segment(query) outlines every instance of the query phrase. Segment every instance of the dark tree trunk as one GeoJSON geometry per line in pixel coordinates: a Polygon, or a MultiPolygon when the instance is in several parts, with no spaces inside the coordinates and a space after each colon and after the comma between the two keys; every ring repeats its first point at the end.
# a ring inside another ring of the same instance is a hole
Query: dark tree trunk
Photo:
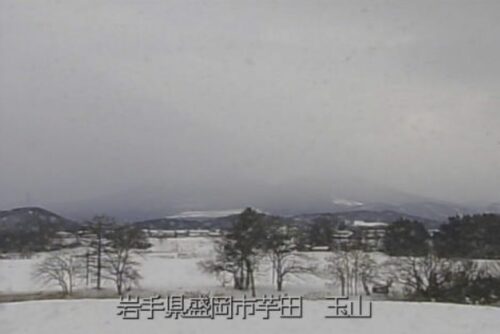
{"type": "Polygon", "coordinates": [[[282,291],[283,279],[281,276],[278,276],[277,281],[277,291],[282,291]]]}
{"type": "Polygon", "coordinates": [[[252,271],[248,274],[250,275],[251,289],[252,293],[252,297],[255,297],[256,296],[255,285],[253,271],[252,271]]]}
{"type": "Polygon", "coordinates": [[[101,272],[102,266],[101,262],[102,244],[102,236],[101,227],[99,224],[97,234],[97,261],[97,271],[96,276],[97,274],[97,289],[101,289],[101,272]]]}
{"type": "Polygon", "coordinates": [[[247,259],[245,263],[246,267],[246,275],[245,286],[245,290],[248,290],[251,284],[252,274],[252,266],[250,261],[248,260],[247,259]]]}

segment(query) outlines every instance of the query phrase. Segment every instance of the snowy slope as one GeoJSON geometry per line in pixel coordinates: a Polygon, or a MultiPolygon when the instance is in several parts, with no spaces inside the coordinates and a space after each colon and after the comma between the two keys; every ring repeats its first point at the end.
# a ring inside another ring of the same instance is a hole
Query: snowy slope
{"type": "Polygon", "coordinates": [[[72,334],[104,333],[108,334],[129,333],[201,333],[205,334],[216,333],[282,333],[293,334],[312,333],[316,334],[327,333],[370,333],[399,334],[442,333],[465,334],[475,333],[488,334],[498,333],[500,325],[500,308],[423,303],[378,302],[373,305],[373,318],[361,320],[345,319],[324,319],[329,311],[325,301],[306,301],[303,306],[304,319],[286,319],[272,318],[266,321],[258,317],[243,320],[239,319],[229,320],[218,318],[214,320],[203,320],[185,319],[175,320],[162,318],[133,320],[123,320],[116,315],[118,300],[73,300],[71,301],[46,301],[0,304],[0,333],[19,334],[51,334],[55,333],[72,334]]]}
{"type": "Polygon", "coordinates": [[[222,210],[200,211],[185,211],[175,215],[168,216],[165,218],[174,219],[204,219],[224,217],[240,214],[244,209],[231,209],[227,210],[222,210]]]}

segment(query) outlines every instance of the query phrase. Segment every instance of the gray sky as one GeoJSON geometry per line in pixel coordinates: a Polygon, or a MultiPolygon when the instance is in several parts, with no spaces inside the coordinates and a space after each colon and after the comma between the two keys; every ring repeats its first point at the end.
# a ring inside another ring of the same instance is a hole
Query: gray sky
{"type": "Polygon", "coordinates": [[[68,204],[97,202],[146,210],[207,209],[226,209],[247,204],[305,207],[342,198],[364,201],[394,199],[403,193],[464,203],[500,201],[500,1],[233,1],[0,1],[0,11],[0,208],[37,203],[61,208],[68,204]]]}

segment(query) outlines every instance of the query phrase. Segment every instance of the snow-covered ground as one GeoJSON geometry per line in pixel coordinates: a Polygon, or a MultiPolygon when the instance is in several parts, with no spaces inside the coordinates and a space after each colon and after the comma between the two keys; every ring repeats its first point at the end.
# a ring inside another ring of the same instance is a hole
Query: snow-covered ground
{"type": "MultiPolygon", "coordinates": [[[[210,257],[213,250],[212,240],[208,238],[185,238],[157,239],[151,239],[153,247],[137,258],[142,263],[140,271],[143,278],[140,283],[141,288],[149,290],[180,290],[184,289],[195,290],[200,288],[216,286],[218,283],[213,276],[202,273],[198,267],[197,263],[204,258],[210,257]]],[[[10,259],[0,259],[0,293],[21,293],[45,291],[59,291],[58,286],[42,286],[32,279],[32,272],[36,264],[48,255],[40,252],[29,259],[14,258],[10,259]]],[[[80,282],[75,289],[85,288],[85,285],[80,282]]],[[[111,288],[110,281],[106,284],[111,288]]]]}
{"type": "Polygon", "coordinates": [[[204,333],[280,333],[295,334],[312,333],[316,334],[327,333],[366,333],[403,334],[438,333],[469,334],[473,333],[490,334],[497,333],[500,326],[500,308],[426,303],[384,302],[376,302],[373,306],[373,317],[369,319],[324,319],[329,312],[327,301],[305,301],[303,307],[304,316],[300,319],[283,319],[272,317],[269,321],[258,317],[251,317],[245,320],[239,318],[231,320],[219,317],[214,320],[196,319],[166,319],[159,317],[152,320],[143,319],[137,320],[124,320],[117,315],[118,298],[117,300],[78,300],[56,301],[38,301],[0,304],[0,333],[18,334],[52,334],[56,333],[73,334],[104,333],[108,334],[121,333],[204,333]]]}
{"type": "MultiPolygon", "coordinates": [[[[150,239],[152,246],[138,258],[141,263],[140,271],[143,278],[140,282],[140,291],[164,293],[173,292],[233,293],[230,288],[223,289],[220,282],[213,275],[202,272],[198,264],[202,260],[213,258],[213,239],[205,237],[187,237],[183,238],[150,239]]],[[[41,253],[35,255],[30,259],[0,259],[0,294],[30,293],[42,291],[60,291],[57,286],[43,286],[34,281],[31,274],[37,262],[41,261],[46,254],[41,253]]],[[[285,284],[285,290],[291,294],[300,295],[314,294],[318,291],[329,289],[328,284],[329,280],[312,274],[293,274],[287,277],[285,284]]],[[[274,292],[274,288],[271,282],[271,269],[268,261],[264,258],[255,277],[259,292],[270,293],[274,292]]],[[[317,252],[310,255],[316,262],[322,263],[329,254],[325,252],[317,252]]],[[[85,289],[85,285],[81,280],[74,290],[85,289]]],[[[113,286],[110,281],[103,284],[112,290],[113,286]]]]}
{"type": "MultiPolygon", "coordinates": [[[[429,303],[415,303],[380,301],[373,304],[373,318],[361,320],[347,319],[324,319],[330,311],[324,297],[339,295],[337,289],[331,285],[329,277],[318,274],[307,273],[287,276],[284,292],[291,296],[301,296],[318,300],[304,300],[303,319],[282,319],[273,317],[268,321],[256,316],[247,320],[235,319],[198,320],[188,319],[175,320],[159,318],[152,320],[124,320],[117,316],[119,298],[105,299],[55,300],[0,303],[0,333],[38,333],[42,334],[65,333],[130,333],[146,331],[150,333],[215,333],[238,332],[302,333],[306,332],[323,333],[455,333],[497,333],[500,326],[500,308],[429,303]]],[[[223,288],[215,277],[200,270],[197,262],[213,257],[213,239],[200,237],[196,238],[152,239],[153,247],[141,255],[141,273],[143,277],[140,288],[132,292],[145,296],[175,294],[198,295],[203,292],[212,295],[240,295],[229,287],[223,288]]],[[[57,286],[40,286],[31,279],[31,273],[35,264],[48,254],[38,254],[30,259],[0,259],[0,294],[12,294],[45,291],[59,291],[57,286]]],[[[257,294],[276,294],[271,278],[269,263],[264,260],[256,276],[257,294]]],[[[327,252],[308,253],[309,261],[316,263],[319,267],[327,265],[326,259],[331,255],[327,252]]],[[[382,254],[372,254],[377,262],[381,263],[388,258],[382,254]]],[[[81,285],[76,289],[83,289],[83,296],[93,295],[81,285]]],[[[108,291],[113,291],[112,286],[107,282],[108,291]]]]}
{"type": "MultiPolygon", "coordinates": [[[[141,294],[156,293],[164,294],[171,293],[192,293],[236,295],[241,294],[230,288],[231,283],[228,279],[227,286],[223,288],[221,282],[213,275],[204,273],[198,265],[200,261],[213,258],[214,254],[214,239],[209,237],[181,237],[177,238],[149,238],[153,246],[137,258],[141,263],[140,272],[143,277],[140,281],[140,286],[135,290],[141,294]]],[[[326,273],[327,259],[331,256],[331,252],[311,252],[303,254],[307,263],[316,265],[318,270],[313,274],[309,273],[291,274],[285,277],[284,292],[312,299],[329,295],[336,295],[340,294],[339,287],[332,284],[331,274],[326,273]]],[[[59,291],[58,285],[43,286],[33,280],[31,274],[35,265],[43,259],[48,254],[40,253],[35,255],[30,259],[22,259],[18,258],[0,259],[0,295],[5,294],[31,293],[59,291]]],[[[272,283],[271,264],[267,258],[263,258],[256,273],[256,285],[258,294],[269,294],[276,293],[275,288],[272,283]]],[[[371,253],[370,255],[379,265],[381,273],[385,261],[389,258],[381,253],[371,253]]],[[[75,291],[89,290],[89,286],[80,280],[75,287],[75,291]]],[[[114,289],[112,282],[106,280],[103,285],[112,293],[114,289]]],[[[399,288],[394,284],[392,292],[397,294],[399,288]]],[[[380,283],[384,282],[383,273],[381,279],[376,280],[380,283]]],[[[84,291],[78,295],[87,295],[88,291],[84,291]]],[[[71,250],[77,254],[79,250],[71,250]]],[[[82,249],[80,253],[86,252],[82,249]]]]}

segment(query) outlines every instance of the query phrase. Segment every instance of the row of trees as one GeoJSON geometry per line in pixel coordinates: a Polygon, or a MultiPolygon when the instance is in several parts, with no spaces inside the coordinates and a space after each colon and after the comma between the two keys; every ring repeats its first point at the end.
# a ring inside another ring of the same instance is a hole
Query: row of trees
{"type": "Polygon", "coordinates": [[[79,283],[85,281],[88,287],[93,277],[96,289],[101,289],[103,280],[113,281],[117,292],[120,296],[124,291],[130,290],[131,286],[136,284],[141,277],[138,268],[140,264],[137,260],[138,250],[147,248],[150,246],[144,233],[140,229],[127,225],[119,225],[113,218],[105,216],[97,216],[87,224],[85,229],[80,231],[75,237],[79,239],[79,243],[82,247],[52,253],[37,265],[33,273],[35,279],[45,284],[55,283],[60,286],[64,294],[72,294],[74,287],[79,283]]]}
{"type": "Polygon", "coordinates": [[[403,287],[404,296],[411,300],[431,300],[447,302],[491,304],[500,300],[500,268],[497,261],[478,261],[460,258],[447,258],[438,256],[432,251],[422,256],[411,256],[393,257],[384,264],[389,278],[403,287]]]}
{"type": "Polygon", "coordinates": [[[500,259],[500,216],[493,214],[484,214],[480,215],[470,215],[459,217],[451,217],[448,223],[441,225],[439,231],[433,238],[436,250],[441,256],[456,258],[500,259]]]}
{"type": "MultiPolygon", "coordinates": [[[[456,243],[456,239],[451,238],[448,230],[452,229],[455,234],[463,229],[470,232],[470,221],[476,219],[490,221],[475,227],[484,234],[484,230],[494,233],[497,224],[488,216],[464,217],[457,223],[456,218],[449,224],[457,224],[452,228],[446,224],[432,237],[423,224],[414,221],[400,220],[389,226],[384,237],[384,251],[390,255],[389,260],[382,263],[375,263],[373,254],[366,251],[362,243],[356,242],[336,246],[332,240],[328,246],[332,251],[326,270],[319,268],[302,252],[298,251],[300,243],[310,238],[307,232],[315,229],[317,242],[326,243],[334,229],[326,223],[322,222],[313,225],[305,232],[297,229],[277,218],[266,216],[248,208],[239,217],[232,227],[217,243],[215,259],[199,263],[205,271],[217,274],[225,283],[229,275],[235,289],[251,291],[255,296],[255,273],[260,261],[267,256],[272,265],[273,281],[278,291],[282,290],[285,277],[292,273],[314,273],[331,277],[339,288],[342,295],[361,294],[372,294],[371,288],[374,284],[386,292],[394,284],[400,285],[407,299],[484,303],[490,303],[500,298],[500,269],[497,261],[475,261],[469,257],[487,254],[493,259],[498,259],[500,254],[492,249],[494,244],[498,245],[498,239],[484,242],[487,238],[482,238],[481,249],[487,249],[487,253],[478,253],[470,252],[457,254],[455,247],[450,246],[451,241],[456,243]]],[[[470,235],[461,242],[471,242],[470,235]]]]}
{"type": "Polygon", "coordinates": [[[384,250],[393,257],[387,264],[391,275],[396,281],[404,286],[406,296],[412,299],[458,302],[490,303],[500,300],[500,266],[498,265],[500,257],[500,217],[492,214],[451,217],[448,223],[443,225],[431,235],[420,222],[401,220],[390,225],[387,230],[384,239],[384,250]]]}
{"type": "MultiPolygon", "coordinates": [[[[372,254],[365,250],[362,243],[356,242],[345,245],[334,245],[331,236],[335,229],[327,222],[319,222],[310,226],[306,232],[276,217],[270,217],[249,208],[242,212],[232,226],[216,243],[216,254],[215,259],[199,263],[203,270],[216,274],[223,283],[232,282],[234,289],[249,290],[255,296],[255,277],[259,264],[264,258],[268,259],[272,269],[272,282],[280,292],[287,276],[294,273],[307,273],[324,274],[304,252],[300,252],[300,245],[314,238],[316,243],[326,243],[332,251],[325,274],[336,281],[342,295],[361,294],[371,294],[371,285],[376,281],[383,281],[387,290],[394,282],[403,286],[406,297],[413,299],[486,303],[500,299],[500,269],[495,261],[479,263],[470,258],[485,255],[492,260],[500,258],[498,250],[498,216],[489,215],[471,216],[453,218],[432,236],[420,222],[401,220],[392,224],[387,228],[384,238],[384,249],[391,257],[383,264],[375,262],[372,254]]],[[[95,288],[101,289],[103,279],[113,281],[119,295],[127,290],[141,278],[138,269],[137,250],[149,247],[146,236],[141,230],[128,225],[118,225],[111,217],[97,216],[78,237],[80,244],[79,251],[69,251],[54,253],[39,264],[35,271],[35,277],[46,282],[57,282],[65,294],[71,294],[76,283],[85,280],[88,286],[91,276],[95,279],[95,288]]]]}
{"type": "Polygon", "coordinates": [[[492,214],[484,214],[480,215],[471,215],[450,217],[448,223],[441,225],[439,229],[431,236],[423,224],[417,221],[411,221],[402,219],[392,224],[387,228],[384,240],[384,249],[389,255],[396,256],[403,256],[407,255],[418,256],[426,255],[432,249],[439,257],[454,258],[477,259],[500,259],[500,216],[492,214]]]}
{"type": "Polygon", "coordinates": [[[267,256],[271,262],[273,275],[272,279],[278,291],[282,290],[285,277],[292,273],[312,271],[313,267],[307,263],[305,257],[296,251],[296,232],[277,218],[268,217],[248,207],[241,214],[232,227],[220,240],[216,241],[216,255],[214,260],[204,261],[199,264],[204,271],[214,273],[220,277],[225,277],[228,273],[233,281],[233,288],[240,290],[250,290],[255,297],[255,272],[260,260],[267,256]]]}
{"type": "Polygon", "coordinates": [[[216,242],[216,254],[215,259],[201,262],[200,266],[207,272],[214,273],[225,283],[228,275],[232,280],[234,288],[240,290],[250,290],[255,297],[255,273],[260,261],[267,258],[271,264],[272,274],[272,282],[276,287],[277,291],[282,291],[286,276],[291,274],[306,273],[326,275],[339,282],[342,294],[357,294],[363,291],[367,294],[371,294],[369,285],[377,275],[376,264],[370,255],[357,248],[344,248],[340,249],[332,246],[332,234],[334,230],[328,221],[321,221],[313,224],[305,231],[297,228],[281,219],[261,214],[250,208],[246,208],[234,223],[231,229],[216,242]],[[327,259],[329,263],[327,269],[319,267],[312,257],[301,251],[305,243],[329,246],[336,251],[327,259]]]}
{"type": "Polygon", "coordinates": [[[332,276],[340,285],[340,291],[342,296],[356,295],[361,294],[360,287],[361,287],[366,295],[370,295],[371,291],[369,286],[378,275],[377,265],[370,254],[358,249],[354,249],[350,250],[344,250],[334,251],[332,255],[328,258],[329,264],[327,270],[327,274],[332,276]]]}
{"type": "Polygon", "coordinates": [[[330,246],[333,229],[327,222],[323,221],[313,225],[306,231],[295,228],[281,219],[261,214],[250,208],[246,208],[234,223],[231,229],[216,242],[216,254],[215,259],[201,262],[200,266],[207,272],[214,273],[225,283],[228,275],[232,280],[234,288],[240,290],[250,290],[255,297],[255,273],[260,261],[267,257],[271,265],[272,273],[272,282],[278,291],[282,291],[285,279],[289,274],[308,273],[329,277],[338,282],[343,295],[364,293],[371,294],[370,285],[377,275],[377,266],[371,255],[356,248],[341,248],[331,247],[334,251],[331,256],[327,258],[328,264],[326,268],[319,266],[313,258],[300,251],[300,245],[314,237],[316,242],[330,246]],[[313,231],[314,235],[309,234],[313,231]]]}

